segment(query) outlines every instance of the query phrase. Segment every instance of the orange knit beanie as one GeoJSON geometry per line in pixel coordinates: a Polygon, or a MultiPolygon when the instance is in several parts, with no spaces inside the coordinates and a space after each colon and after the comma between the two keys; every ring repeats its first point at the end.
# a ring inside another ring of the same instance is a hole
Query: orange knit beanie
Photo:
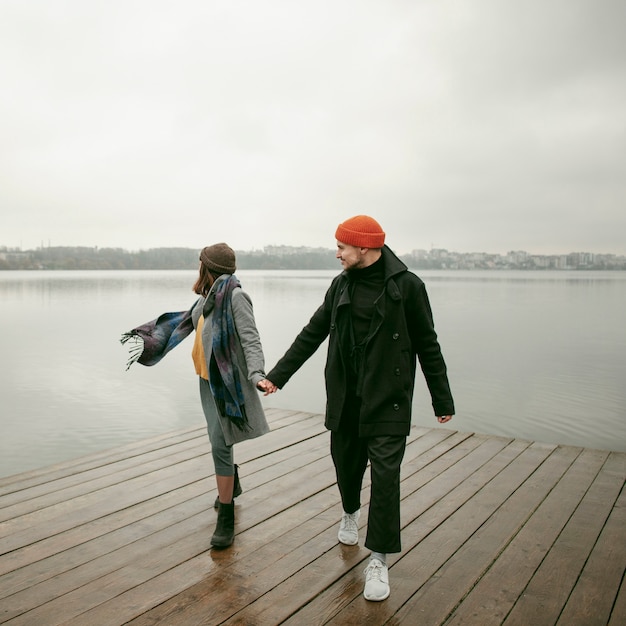
{"type": "Polygon", "coordinates": [[[336,239],[343,243],[357,247],[370,248],[382,248],[385,240],[385,233],[378,222],[369,216],[361,215],[357,215],[345,221],[338,226],[335,234],[336,239]]]}

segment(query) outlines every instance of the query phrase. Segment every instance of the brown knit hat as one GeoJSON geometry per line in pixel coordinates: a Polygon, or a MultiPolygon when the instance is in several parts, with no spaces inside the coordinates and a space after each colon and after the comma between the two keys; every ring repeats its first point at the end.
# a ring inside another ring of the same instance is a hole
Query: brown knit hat
{"type": "Polygon", "coordinates": [[[211,272],[219,275],[224,274],[233,274],[236,270],[235,252],[225,243],[217,243],[203,248],[200,254],[200,260],[211,272]]]}
{"type": "Polygon", "coordinates": [[[357,215],[345,221],[338,226],[335,234],[336,239],[342,243],[358,247],[378,249],[383,247],[385,239],[385,233],[378,222],[369,216],[361,215],[357,215]]]}

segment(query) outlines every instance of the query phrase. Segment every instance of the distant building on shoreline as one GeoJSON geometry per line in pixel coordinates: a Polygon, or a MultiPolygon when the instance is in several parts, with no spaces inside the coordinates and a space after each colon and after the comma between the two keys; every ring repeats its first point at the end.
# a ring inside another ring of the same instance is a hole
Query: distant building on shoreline
{"type": "MultiPolygon", "coordinates": [[[[43,247],[25,251],[0,246],[0,270],[77,270],[110,269],[120,270],[197,269],[198,253],[196,249],[182,248],[160,248],[131,252],[118,248],[78,247],[43,247]]],[[[523,251],[511,251],[504,255],[482,252],[461,253],[433,247],[430,251],[418,249],[399,257],[412,269],[471,270],[626,270],[626,256],[622,255],[579,252],[557,255],[533,255],[523,251]]],[[[237,252],[238,267],[242,269],[338,269],[334,249],[273,245],[259,250],[237,252]]]]}
{"type": "Polygon", "coordinates": [[[433,249],[429,251],[423,250],[414,250],[408,255],[402,257],[407,263],[407,258],[413,267],[436,269],[494,269],[555,270],[621,270],[626,269],[626,256],[611,254],[598,254],[587,252],[572,252],[568,254],[554,255],[533,255],[523,251],[511,251],[504,255],[481,252],[463,253],[453,252],[443,249],[433,249]]]}

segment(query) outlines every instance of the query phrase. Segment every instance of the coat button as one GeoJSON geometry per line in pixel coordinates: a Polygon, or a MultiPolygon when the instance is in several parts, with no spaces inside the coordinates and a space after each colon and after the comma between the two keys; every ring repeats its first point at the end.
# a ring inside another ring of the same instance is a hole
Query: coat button
{"type": "Polygon", "coordinates": [[[400,369],[398,366],[396,369],[395,367],[394,374],[397,376],[401,375],[400,374],[400,369]]]}
{"type": "Polygon", "coordinates": [[[392,337],[395,341],[396,340],[399,338],[399,333],[395,332],[397,333],[393,333],[392,337]]]}
{"type": "Polygon", "coordinates": [[[396,402],[393,406],[393,408],[396,412],[397,411],[401,408],[400,407],[396,402]]]}

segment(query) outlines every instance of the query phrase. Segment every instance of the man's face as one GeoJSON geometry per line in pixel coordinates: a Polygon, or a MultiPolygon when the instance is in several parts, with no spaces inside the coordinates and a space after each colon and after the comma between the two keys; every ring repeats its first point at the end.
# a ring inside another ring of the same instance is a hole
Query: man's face
{"type": "Polygon", "coordinates": [[[363,253],[366,249],[353,246],[337,241],[337,247],[336,258],[339,259],[344,270],[348,270],[357,269],[363,267],[364,259],[363,253]]]}

